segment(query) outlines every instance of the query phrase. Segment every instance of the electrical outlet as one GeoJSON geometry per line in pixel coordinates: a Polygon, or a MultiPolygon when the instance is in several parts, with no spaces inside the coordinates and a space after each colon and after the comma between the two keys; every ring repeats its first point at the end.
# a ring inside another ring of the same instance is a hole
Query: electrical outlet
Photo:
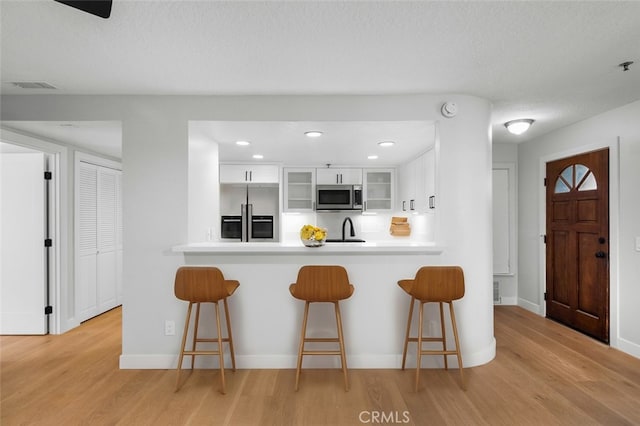
{"type": "Polygon", "coordinates": [[[175,321],[171,320],[165,320],[165,335],[167,336],[171,336],[175,335],[175,321]]]}

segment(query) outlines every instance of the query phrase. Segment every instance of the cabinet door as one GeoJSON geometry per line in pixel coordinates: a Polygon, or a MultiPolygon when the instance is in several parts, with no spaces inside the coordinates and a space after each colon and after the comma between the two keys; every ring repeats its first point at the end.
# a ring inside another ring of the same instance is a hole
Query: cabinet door
{"type": "Polygon", "coordinates": [[[220,183],[279,183],[279,169],[277,165],[256,165],[234,164],[220,164],[219,171],[219,179],[220,183]]]}
{"type": "Polygon", "coordinates": [[[297,168],[284,168],[284,211],[313,211],[315,204],[315,169],[297,168]]]}
{"type": "Polygon", "coordinates": [[[414,212],[422,213],[426,212],[428,204],[428,197],[426,187],[427,172],[426,167],[426,158],[424,154],[423,155],[414,160],[415,166],[415,181],[412,207],[414,212]]]}
{"type": "Polygon", "coordinates": [[[341,184],[360,185],[363,183],[363,170],[358,168],[350,168],[346,169],[340,169],[341,179],[341,184]]]}
{"type": "Polygon", "coordinates": [[[410,162],[405,164],[400,167],[399,172],[401,178],[399,181],[399,185],[401,196],[399,204],[399,210],[405,212],[414,212],[416,207],[416,191],[417,169],[418,162],[416,158],[410,162]]]}
{"type": "Polygon", "coordinates": [[[243,183],[247,182],[248,176],[248,169],[243,165],[220,164],[219,169],[219,179],[220,183],[243,183]]]}
{"type": "Polygon", "coordinates": [[[362,169],[356,168],[324,168],[316,170],[316,178],[317,184],[346,184],[353,185],[362,184],[362,169]]]}
{"type": "Polygon", "coordinates": [[[248,167],[249,173],[249,181],[252,183],[279,183],[279,167],[276,165],[253,165],[248,167]]]}
{"type": "Polygon", "coordinates": [[[435,149],[432,148],[424,154],[425,182],[425,193],[427,197],[425,211],[429,212],[433,212],[435,208],[436,182],[436,174],[435,153],[435,149]]]}
{"type": "Polygon", "coordinates": [[[394,169],[363,169],[364,185],[363,189],[365,195],[364,204],[364,211],[389,211],[393,209],[394,205],[393,201],[394,189],[394,169]]]}

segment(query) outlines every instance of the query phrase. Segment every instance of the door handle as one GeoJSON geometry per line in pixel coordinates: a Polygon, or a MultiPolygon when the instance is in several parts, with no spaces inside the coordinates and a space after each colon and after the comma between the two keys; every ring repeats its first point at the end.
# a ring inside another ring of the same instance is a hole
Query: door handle
{"type": "Polygon", "coordinates": [[[606,257],[606,253],[602,251],[599,251],[595,253],[595,257],[600,258],[604,258],[606,257]]]}

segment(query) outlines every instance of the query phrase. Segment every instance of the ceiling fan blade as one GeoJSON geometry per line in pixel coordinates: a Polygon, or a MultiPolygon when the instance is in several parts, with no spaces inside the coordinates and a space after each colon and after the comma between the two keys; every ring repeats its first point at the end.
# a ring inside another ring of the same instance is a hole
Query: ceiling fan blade
{"type": "Polygon", "coordinates": [[[100,0],[86,1],[64,0],[53,0],[83,11],[106,19],[110,17],[112,6],[112,0],[100,0]]]}

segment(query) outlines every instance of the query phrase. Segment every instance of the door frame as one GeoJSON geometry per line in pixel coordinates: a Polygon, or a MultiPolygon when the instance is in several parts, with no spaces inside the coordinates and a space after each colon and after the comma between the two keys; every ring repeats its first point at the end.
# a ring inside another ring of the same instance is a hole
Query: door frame
{"type": "Polygon", "coordinates": [[[540,157],[538,178],[539,186],[538,200],[539,212],[539,249],[538,253],[539,265],[539,314],[546,317],[546,305],[544,299],[544,294],[546,290],[546,246],[543,239],[546,234],[546,189],[543,183],[546,175],[546,163],[553,161],[597,150],[608,148],[609,152],[609,260],[609,343],[610,347],[618,347],[619,326],[618,318],[619,260],[619,149],[620,137],[616,137],[615,141],[604,142],[600,144],[581,145],[540,157]]]}
{"type": "Polygon", "coordinates": [[[67,258],[68,252],[68,198],[67,183],[68,175],[67,148],[62,146],[31,137],[3,127],[0,131],[0,140],[6,143],[23,147],[42,152],[50,156],[49,170],[53,172],[53,178],[49,187],[49,222],[50,238],[54,241],[49,254],[49,304],[53,307],[53,311],[49,318],[49,334],[60,334],[74,327],[72,317],[71,321],[61,313],[68,312],[67,295],[72,288],[61,283],[68,283],[67,262],[62,262],[63,258],[67,258]]]}

